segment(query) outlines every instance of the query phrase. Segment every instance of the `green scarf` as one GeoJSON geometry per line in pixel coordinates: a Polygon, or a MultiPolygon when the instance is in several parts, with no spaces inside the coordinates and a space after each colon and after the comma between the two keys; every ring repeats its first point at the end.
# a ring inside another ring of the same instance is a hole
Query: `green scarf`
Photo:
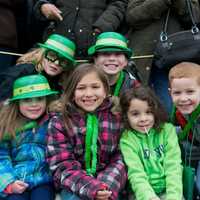
{"type": "Polygon", "coordinates": [[[95,115],[91,114],[87,114],[86,132],[85,150],[85,157],[86,167],[86,171],[88,175],[93,175],[96,173],[97,159],[97,147],[98,129],[98,120],[95,115]]]}
{"type": "Polygon", "coordinates": [[[114,92],[114,96],[119,96],[120,91],[122,84],[124,80],[125,75],[123,71],[121,71],[118,79],[117,82],[114,92]]]}

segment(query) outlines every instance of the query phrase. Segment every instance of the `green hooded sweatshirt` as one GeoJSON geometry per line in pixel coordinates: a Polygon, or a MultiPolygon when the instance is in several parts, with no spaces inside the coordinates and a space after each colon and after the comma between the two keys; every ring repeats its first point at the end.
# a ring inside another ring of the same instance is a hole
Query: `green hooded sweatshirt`
{"type": "Polygon", "coordinates": [[[141,133],[134,130],[128,131],[124,131],[120,141],[120,147],[126,164],[128,168],[128,178],[132,189],[135,194],[137,200],[149,200],[154,197],[162,193],[166,193],[166,200],[181,200],[183,192],[182,189],[182,175],[181,154],[176,133],[175,128],[172,124],[165,123],[162,128],[160,132],[159,132],[152,128],[147,134],[141,133]]]}

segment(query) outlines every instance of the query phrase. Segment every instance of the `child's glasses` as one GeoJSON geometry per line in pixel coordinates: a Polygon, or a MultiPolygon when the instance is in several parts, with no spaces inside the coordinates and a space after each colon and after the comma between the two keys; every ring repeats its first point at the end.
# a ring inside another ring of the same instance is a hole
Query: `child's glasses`
{"type": "Polygon", "coordinates": [[[45,53],[45,58],[49,61],[59,65],[60,67],[65,68],[69,65],[69,63],[67,59],[59,56],[56,52],[50,50],[46,50],[45,53]]]}

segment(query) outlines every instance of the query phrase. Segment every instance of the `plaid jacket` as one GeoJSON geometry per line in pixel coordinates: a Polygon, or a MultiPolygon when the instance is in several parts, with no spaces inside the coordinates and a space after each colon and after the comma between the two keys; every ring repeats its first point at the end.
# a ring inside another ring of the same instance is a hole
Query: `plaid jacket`
{"type": "Polygon", "coordinates": [[[74,127],[70,130],[65,128],[63,122],[62,116],[56,115],[50,120],[48,132],[48,143],[47,147],[48,153],[48,159],[53,175],[55,185],[59,188],[64,188],[78,195],[82,199],[94,199],[97,191],[102,189],[104,184],[108,185],[108,190],[112,190],[112,200],[117,199],[119,190],[123,188],[127,178],[124,164],[120,153],[118,147],[119,140],[121,135],[121,116],[118,114],[112,114],[110,110],[112,105],[108,98],[95,112],[96,115],[99,121],[99,132],[97,144],[98,145],[97,152],[97,173],[95,177],[87,175],[85,169],[85,163],[84,159],[85,149],[86,123],[85,125],[86,118],[85,115],[79,113],[77,109],[74,105],[68,108],[71,114],[70,118],[74,127]]]}
{"type": "Polygon", "coordinates": [[[17,180],[21,180],[29,184],[29,188],[40,185],[40,184],[52,182],[52,180],[49,169],[48,164],[45,159],[46,145],[46,137],[48,121],[45,117],[45,122],[42,123],[35,131],[29,130],[17,134],[15,138],[11,140],[5,140],[1,141],[0,146],[0,197],[5,195],[4,191],[9,184],[17,180]]]}

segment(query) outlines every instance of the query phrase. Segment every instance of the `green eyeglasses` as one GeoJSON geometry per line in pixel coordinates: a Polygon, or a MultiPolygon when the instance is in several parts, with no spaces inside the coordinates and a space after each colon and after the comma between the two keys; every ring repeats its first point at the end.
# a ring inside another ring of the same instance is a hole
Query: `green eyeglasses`
{"type": "Polygon", "coordinates": [[[54,51],[48,50],[46,50],[45,53],[45,58],[49,61],[59,65],[59,66],[63,68],[67,68],[68,65],[69,67],[69,61],[65,58],[58,55],[59,54],[54,51]]]}

